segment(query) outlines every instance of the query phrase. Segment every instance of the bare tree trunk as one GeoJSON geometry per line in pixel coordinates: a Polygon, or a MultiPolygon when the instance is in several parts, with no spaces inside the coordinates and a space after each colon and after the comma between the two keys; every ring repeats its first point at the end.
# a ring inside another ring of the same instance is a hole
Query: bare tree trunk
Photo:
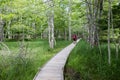
{"type": "Polygon", "coordinates": [[[3,41],[4,36],[4,32],[3,28],[4,22],[2,21],[2,17],[0,20],[0,41],[3,41]]]}
{"type": "Polygon", "coordinates": [[[58,30],[58,39],[62,38],[61,37],[60,30],[58,30]]]}
{"type": "Polygon", "coordinates": [[[10,27],[11,23],[11,19],[8,23],[7,31],[8,35],[8,39],[11,39],[12,38],[11,35],[10,27]]]}
{"type": "Polygon", "coordinates": [[[89,41],[91,46],[94,46],[95,39],[94,41],[95,37],[94,39],[95,35],[94,37],[95,31],[95,25],[93,24],[95,24],[94,20],[95,22],[94,18],[95,20],[94,15],[95,15],[94,11],[94,7],[92,3],[92,0],[86,0],[87,11],[88,25],[89,29],[88,30],[88,35],[89,33],[88,38],[89,40],[87,41],[89,41]]]}
{"type": "MultiPolygon", "coordinates": [[[[118,50],[119,48],[118,53],[120,53],[120,34],[118,37],[118,50]]],[[[120,27],[119,29],[119,35],[120,33],[120,27]]]]}
{"type": "Polygon", "coordinates": [[[83,30],[83,36],[82,34],[83,39],[87,41],[86,30],[88,30],[87,25],[88,24],[84,25],[83,30]]]}
{"type": "Polygon", "coordinates": [[[51,21],[51,48],[54,48],[54,14],[52,10],[52,15],[51,19],[50,23],[51,21]]]}
{"type": "Polygon", "coordinates": [[[71,31],[70,22],[69,25],[69,42],[71,39],[71,31]]]}
{"type": "MultiPolygon", "coordinates": [[[[118,50],[119,48],[118,52],[119,54],[120,48],[120,26],[119,28],[119,32],[118,43],[118,50]]],[[[120,3],[120,0],[117,1],[120,3]]]]}
{"type": "Polygon", "coordinates": [[[32,24],[32,26],[34,30],[33,38],[36,38],[36,33],[35,35],[36,31],[36,26],[34,21],[32,24]]]}
{"type": "Polygon", "coordinates": [[[88,26],[88,40],[91,46],[95,46],[95,45],[99,47],[100,51],[101,54],[100,41],[99,43],[99,38],[98,34],[99,36],[98,27],[97,29],[98,23],[97,22],[100,18],[102,14],[103,4],[103,0],[85,0],[87,8],[87,12],[88,26]]]}
{"type": "Polygon", "coordinates": [[[51,8],[51,10],[49,10],[48,16],[48,20],[49,34],[49,44],[50,48],[54,48],[54,46],[56,43],[54,36],[54,10],[53,9],[54,5],[52,0],[49,0],[48,2],[49,8],[51,8]]]}
{"type": "Polygon", "coordinates": [[[64,32],[64,40],[67,40],[67,31],[65,27],[64,32]]]}
{"type": "Polygon", "coordinates": [[[95,45],[99,46],[98,45],[99,40],[97,39],[99,39],[98,36],[97,21],[97,19],[98,21],[100,17],[99,16],[100,12],[99,14],[99,8],[98,4],[99,4],[98,0],[94,0],[94,16],[93,14],[94,22],[94,45],[95,45]]]}
{"type": "Polygon", "coordinates": [[[117,47],[120,45],[118,45],[116,40],[115,39],[114,27],[113,22],[113,14],[111,9],[111,20],[112,32],[112,39],[116,49],[116,59],[118,59],[119,48],[117,47]]]}
{"type": "Polygon", "coordinates": [[[99,41],[98,30],[97,26],[97,22],[100,18],[102,8],[103,4],[102,6],[103,2],[103,0],[85,0],[87,8],[87,13],[88,25],[89,29],[88,32],[89,36],[88,37],[88,41],[90,42],[91,46],[93,46],[97,45],[98,47],[99,41]]]}
{"type": "Polygon", "coordinates": [[[48,33],[49,45],[51,48],[51,31],[49,19],[48,20],[48,33]]]}
{"type": "Polygon", "coordinates": [[[41,39],[43,39],[43,35],[42,26],[42,24],[40,28],[41,32],[40,35],[41,39]]]}
{"type": "Polygon", "coordinates": [[[108,10],[108,63],[111,64],[111,55],[110,42],[110,30],[111,24],[110,26],[111,20],[110,21],[111,15],[111,0],[108,0],[109,5],[108,10]]]}
{"type": "Polygon", "coordinates": [[[40,35],[42,36],[40,36],[42,40],[43,38],[43,34],[42,31],[40,35]]]}
{"type": "MultiPolygon", "coordinates": [[[[119,32],[118,41],[118,46],[117,44],[118,48],[118,53],[120,53],[120,26],[119,28],[119,32]]],[[[119,55],[118,56],[119,58],[119,55]]]]}
{"type": "Polygon", "coordinates": [[[68,9],[69,19],[68,27],[69,35],[69,42],[71,39],[71,0],[69,0],[69,11],[68,9]]]}

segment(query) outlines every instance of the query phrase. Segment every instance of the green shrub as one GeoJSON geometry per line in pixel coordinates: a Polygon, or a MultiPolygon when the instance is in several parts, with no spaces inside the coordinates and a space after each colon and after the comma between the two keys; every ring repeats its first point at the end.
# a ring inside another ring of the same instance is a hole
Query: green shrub
{"type": "Polygon", "coordinates": [[[0,80],[33,80],[34,77],[40,68],[52,57],[59,51],[69,44],[71,42],[67,41],[57,41],[57,43],[55,47],[55,49],[49,49],[48,40],[44,40],[38,39],[37,40],[25,41],[24,43],[18,42],[14,42],[16,41],[12,42],[8,41],[9,42],[5,42],[6,46],[8,46],[11,52],[11,54],[6,55],[3,53],[2,55],[0,51],[0,80]]]}
{"type": "Polygon", "coordinates": [[[0,59],[1,57],[0,62],[0,80],[31,80],[33,78],[33,74],[35,74],[34,64],[34,60],[27,55],[27,51],[28,52],[30,53],[31,52],[27,50],[26,52],[25,48],[26,47],[22,48],[21,50],[21,47],[19,52],[16,56],[6,55],[8,56],[4,55],[0,55],[0,59]]]}
{"type": "MultiPolygon", "coordinates": [[[[66,66],[66,69],[70,68],[75,71],[73,72],[75,73],[79,73],[80,77],[80,78],[76,80],[120,80],[119,73],[120,75],[120,59],[118,60],[116,60],[115,51],[114,47],[111,47],[111,62],[112,62],[110,66],[108,63],[108,58],[107,45],[104,43],[105,44],[101,45],[101,49],[102,53],[100,53],[99,48],[96,46],[92,48],[90,46],[88,43],[81,40],[73,50],[71,53],[70,58],[69,56],[68,62],[66,66]]],[[[69,75],[69,77],[72,77],[68,80],[75,80],[77,79],[73,79],[72,75],[69,75]]],[[[64,75],[68,75],[68,70],[67,73],[64,75]]]]}

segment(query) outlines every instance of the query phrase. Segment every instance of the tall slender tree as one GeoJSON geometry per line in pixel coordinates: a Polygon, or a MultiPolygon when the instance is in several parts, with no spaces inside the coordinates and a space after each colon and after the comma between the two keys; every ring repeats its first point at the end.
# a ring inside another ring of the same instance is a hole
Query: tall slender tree
{"type": "Polygon", "coordinates": [[[69,1],[68,14],[69,15],[68,18],[69,18],[68,21],[68,26],[69,36],[69,40],[71,40],[71,0],[69,0],[69,1]]]}
{"type": "Polygon", "coordinates": [[[48,16],[48,22],[49,36],[49,44],[50,48],[54,48],[55,43],[54,30],[54,4],[53,0],[47,0],[47,2],[49,9],[47,14],[48,16]]]}
{"type": "Polygon", "coordinates": [[[88,26],[88,35],[89,33],[88,38],[89,43],[90,41],[91,46],[98,45],[99,43],[98,29],[97,25],[98,27],[98,23],[97,23],[100,18],[102,14],[103,6],[103,0],[85,0],[86,4],[86,6],[87,12],[86,10],[87,14],[88,26]]]}
{"type": "Polygon", "coordinates": [[[111,0],[108,0],[109,5],[108,6],[108,63],[111,64],[111,56],[110,43],[110,33],[111,21],[111,0]]]}
{"type": "Polygon", "coordinates": [[[2,16],[0,16],[0,41],[3,41],[4,35],[4,30],[3,29],[4,23],[2,19],[2,16]]]}

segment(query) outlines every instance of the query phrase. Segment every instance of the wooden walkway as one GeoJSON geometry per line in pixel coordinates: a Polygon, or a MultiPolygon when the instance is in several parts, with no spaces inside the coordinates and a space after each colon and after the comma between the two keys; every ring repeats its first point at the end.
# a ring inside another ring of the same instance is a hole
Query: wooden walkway
{"type": "MultiPolygon", "coordinates": [[[[42,68],[37,74],[33,80],[64,80],[64,74],[63,76],[64,68],[65,64],[70,52],[71,52],[71,51],[75,46],[77,44],[72,44],[74,43],[71,44],[65,48],[56,55],[42,68]]],[[[77,42],[79,41],[78,39],[77,42]]]]}

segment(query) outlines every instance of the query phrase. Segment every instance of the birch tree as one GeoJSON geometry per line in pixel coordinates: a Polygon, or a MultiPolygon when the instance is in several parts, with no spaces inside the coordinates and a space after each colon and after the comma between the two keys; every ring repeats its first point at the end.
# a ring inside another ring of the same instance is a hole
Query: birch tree
{"type": "MultiPolygon", "coordinates": [[[[4,23],[2,17],[4,15],[0,15],[0,41],[3,41],[4,35],[4,28],[3,30],[4,23]]],[[[0,12],[1,14],[1,10],[0,12]]]]}
{"type": "Polygon", "coordinates": [[[108,0],[109,5],[108,6],[108,63],[111,64],[111,56],[110,43],[110,30],[111,24],[110,26],[111,22],[111,19],[110,21],[111,15],[111,0],[108,0]]]}
{"type": "Polygon", "coordinates": [[[112,33],[112,38],[114,45],[116,49],[116,59],[118,59],[119,46],[119,44],[117,44],[117,40],[115,38],[115,32],[113,22],[113,14],[112,10],[110,10],[111,14],[111,21],[112,33]]]}
{"type": "Polygon", "coordinates": [[[99,43],[98,30],[98,26],[97,28],[98,24],[97,21],[99,20],[102,14],[103,4],[103,0],[85,0],[86,4],[87,13],[86,17],[87,15],[88,25],[88,41],[90,42],[91,46],[98,45],[99,43]]]}
{"type": "Polygon", "coordinates": [[[50,48],[54,48],[55,43],[54,30],[54,5],[53,0],[47,0],[47,2],[49,9],[47,13],[48,17],[48,23],[49,35],[48,33],[49,37],[49,44],[50,48]]]}
{"type": "Polygon", "coordinates": [[[93,45],[97,44],[97,31],[96,24],[97,12],[97,8],[96,3],[97,5],[97,0],[94,1],[94,4],[92,0],[86,0],[87,12],[88,26],[89,27],[88,32],[89,36],[88,37],[88,41],[90,42],[91,46],[95,46],[93,45]]]}
{"type": "Polygon", "coordinates": [[[3,26],[4,24],[1,17],[0,19],[0,41],[3,41],[4,33],[3,26]]]}
{"type": "Polygon", "coordinates": [[[71,40],[71,0],[69,0],[69,1],[68,14],[69,15],[68,18],[69,18],[68,21],[68,26],[69,36],[69,40],[71,40]]]}

